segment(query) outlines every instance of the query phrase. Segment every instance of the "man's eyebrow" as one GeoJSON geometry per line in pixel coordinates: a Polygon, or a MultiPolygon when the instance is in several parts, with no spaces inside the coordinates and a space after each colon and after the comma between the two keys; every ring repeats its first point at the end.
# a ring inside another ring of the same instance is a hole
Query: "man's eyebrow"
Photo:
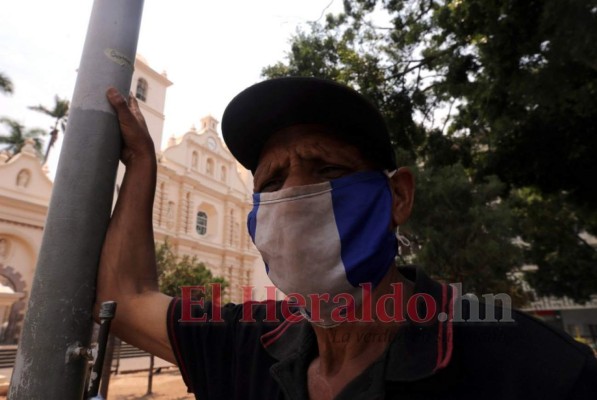
{"type": "MultiPolygon", "coordinates": [[[[313,147],[321,153],[317,154],[316,152],[315,157],[313,154],[305,154],[305,158],[317,159],[321,159],[322,155],[329,158],[332,161],[341,161],[353,163],[355,160],[355,155],[352,151],[352,148],[348,146],[338,146],[332,149],[326,147],[319,144],[317,144],[313,147]]],[[[311,153],[311,151],[307,152],[311,153]]]]}

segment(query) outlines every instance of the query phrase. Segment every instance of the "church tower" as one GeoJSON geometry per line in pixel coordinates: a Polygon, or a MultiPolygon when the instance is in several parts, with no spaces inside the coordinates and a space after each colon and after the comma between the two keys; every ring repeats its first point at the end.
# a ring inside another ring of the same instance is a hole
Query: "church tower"
{"type": "Polygon", "coordinates": [[[135,62],[135,68],[131,83],[131,91],[138,101],[142,112],[145,118],[157,152],[161,150],[163,126],[164,126],[164,112],[167,88],[172,85],[165,72],[159,73],[152,69],[148,64],[144,57],[137,55],[135,62]]]}

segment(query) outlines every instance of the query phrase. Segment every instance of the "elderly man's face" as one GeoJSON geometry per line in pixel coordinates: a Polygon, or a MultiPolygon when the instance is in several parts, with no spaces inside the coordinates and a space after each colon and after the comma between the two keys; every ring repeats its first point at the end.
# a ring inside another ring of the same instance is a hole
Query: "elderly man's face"
{"type": "Polygon", "coordinates": [[[303,124],[292,126],[277,132],[270,138],[264,147],[254,177],[254,192],[271,192],[286,188],[324,182],[334,179],[359,171],[376,169],[373,163],[365,159],[358,148],[343,141],[330,133],[329,129],[324,126],[315,124],[303,124]]]}

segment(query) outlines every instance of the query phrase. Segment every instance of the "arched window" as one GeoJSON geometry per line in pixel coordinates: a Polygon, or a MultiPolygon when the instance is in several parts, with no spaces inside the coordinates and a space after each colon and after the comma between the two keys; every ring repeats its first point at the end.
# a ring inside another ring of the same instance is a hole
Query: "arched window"
{"type": "Polygon", "coordinates": [[[192,154],[192,158],[191,165],[192,169],[195,169],[196,171],[198,164],[198,153],[195,151],[193,151],[192,154]]]}
{"type": "Polygon", "coordinates": [[[221,173],[220,175],[221,181],[226,182],[227,170],[225,166],[222,166],[221,169],[221,173]]]}
{"type": "Polygon", "coordinates": [[[213,159],[209,158],[208,160],[207,158],[206,170],[207,174],[212,175],[214,174],[214,163],[213,159]]]}
{"type": "Polygon", "coordinates": [[[5,290],[0,290],[0,292],[9,293],[14,293],[16,292],[14,283],[7,277],[3,275],[0,275],[0,288],[2,288],[5,290]]]}
{"type": "Polygon", "coordinates": [[[196,230],[199,235],[205,235],[207,231],[207,215],[204,211],[200,211],[197,213],[196,226],[196,230]]]}
{"type": "Polygon", "coordinates": [[[21,169],[17,176],[16,182],[16,186],[26,188],[28,185],[31,177],[31,173],[26,169],[21,169]]]}
{"type": "Polygon", "coordinates": [[[139,78],[137,82],[136,93],[136,98],[142,101],[146,101],[148,88],[148,84],[146,80],[142,78],[139,78]]]}
{"type": "Polygon", "coordinates": [[[174,212],[175,204],[173,201],[169,201],[167,205],[167,209],[166,214],[168,220],[174,220],[174,212]]]}

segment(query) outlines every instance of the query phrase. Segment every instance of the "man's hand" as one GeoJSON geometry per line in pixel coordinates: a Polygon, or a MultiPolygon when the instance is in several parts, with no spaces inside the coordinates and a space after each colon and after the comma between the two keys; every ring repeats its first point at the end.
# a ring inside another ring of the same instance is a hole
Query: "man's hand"
{"type": "Polygon", "coordinates": [[[155,159],[155,149],[144,118],[139,108],[138,100],[131,93],[129,96],[128,105],[126,100],[115,88],[111,87],[107,91],[106,95],[110,103],[116,112],[118,117],[123,141],[123,145],[121,153],[121,161],[128,167],[136,160],[141,159],[146,160],[151,159],[155,159]]]}
{"type": "Polygon", "coordinates": [[[125,99],[116,89],[110,88],[107,92],[108,100],[115,110],[119,120],[123,142],[121,160],[126,166],[126,171],[104,242],[99,264],[96,299],[96,314],[102,301],[111,300],[118,302],[118,311],[112,323],[112,332],[127,342],[174,363],[175,359],[167,336],[166,316],[170,298],[158,291],[156,264],[152,219],[157,172],[157,166],[154,146],[135,98],[130,96],[128,104],[125,99]]]}

